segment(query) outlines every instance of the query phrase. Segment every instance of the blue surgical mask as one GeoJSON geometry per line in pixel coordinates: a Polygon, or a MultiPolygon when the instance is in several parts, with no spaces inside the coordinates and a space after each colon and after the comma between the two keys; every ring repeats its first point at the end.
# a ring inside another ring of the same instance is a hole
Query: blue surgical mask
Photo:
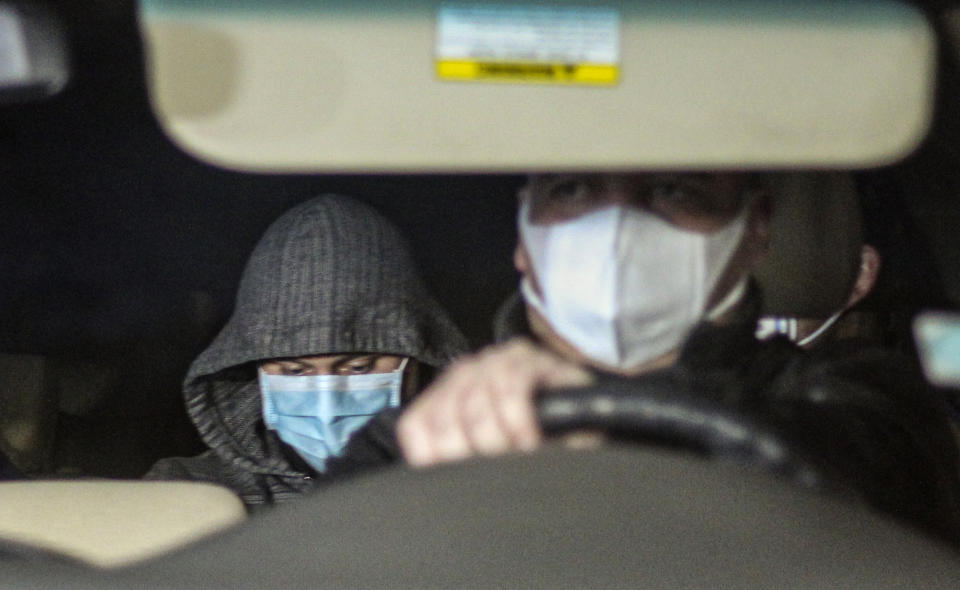
{"type": "Polygon", "coordinates": [[[367,423],[376,414],[382,410],[399,406],[403,373],[408,359],[404,359],[399,368],[393,372],[358,375],[326,375],[294,376],[274,375],[259,371],[259,380],[262,397],[264,421],[268,429],[276,431],[281,440],[293,447],[302,458],[319,472],[325,472],[327,458],[341,454],[351,435],[367,423]]]}

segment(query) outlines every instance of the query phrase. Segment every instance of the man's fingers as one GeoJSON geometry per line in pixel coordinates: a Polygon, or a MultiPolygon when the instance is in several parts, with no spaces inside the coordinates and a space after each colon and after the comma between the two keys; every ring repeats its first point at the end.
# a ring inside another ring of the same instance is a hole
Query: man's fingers
{"type": "Polygon", "coordinates": [[[542,439],[533,402],[538,380],[537,376],[539,372],[529,351],[522,344],[514,348],[500,361],[503,366],[497,370],[492,370],[488,373],[496,399],[499,419],[514,449],[528,451],[537,447],[542,439]]]}
{"type": "Polygon", "coordinates": [[[465,394],[462,398],[460,412],[460,417],[464,431],[470,443],[471,450],[482,455],[495,455],[504,453],[510,450],[512,446],[511,437],[504,425],[501,415],[503,409],[498,406],[496,392],[489,389],[482,384],[465,394]]]}
{"type": "Polygon", "coordinates": [[[472,455],[472,446],[463,429],[455,427],[456,413],[442,408],[434,412],[417,413],[401,416],[397,429],[398,439],[405,458],[408,463],[415,466],[424,466],[444,462],[465,459],[472,455]]]}
{"type": "Polygon", "coordinates": [[[475,455],[493,455],[515,450],[532,450],[540,444],[541,434],[534,407],[533,398],[537,388],[587,384],[590,378],[587,372],[523,340],[518,340],[506,345],[492,348],[456,363],[420,396],[402,415],[398,424],[398,440],[408,463],[415,466],[424,466],[442,462],[462,459],[475,455]]]}
{"type": "Polygon", "coordinates": [[[403,414],[397,422],[397,439],[405,460],[409,464],[413,466],[424,466],[432,463],[434,455],[431,446],[431,434],[425,429],[420,427],[418,418],[409,414],[403,414]]]}
{"type": "Polygon", "coordinates": [[[517,344],[513,355],[509,358],[510,366],[504,371],[491,373],[500,380],[497,390],[500,394],[500,405],[502,419],[519,450],[531,450],[540,444],[542,436],[533,399],[537,389],[554,387],[584,385],[590,383],[591,375],[581,368],[537,348],[524,340],[517,344]]]}
{"type": "Polygon", "coordinates": [[[576,387],[589,385],[593,381],[593,377],[588,371],[581,367],[568,362],[553,358],[551,358],[548,365],[541,369],[543,377],[540,386],[546,388],[576,387]]]}
{"type": "Polygon", "coordinates": [[[464,458],[470,455],[470,444],[459,424],[458,398],[470,385],[469,371],[465,371],[459,367],[455,366],[416,400],[400,417],[397,427],[398,442],[408,463],[415,466],[429,465],[442,461],[464,458]],[[438,390],[444,394],[437,395],[438,390]]]}

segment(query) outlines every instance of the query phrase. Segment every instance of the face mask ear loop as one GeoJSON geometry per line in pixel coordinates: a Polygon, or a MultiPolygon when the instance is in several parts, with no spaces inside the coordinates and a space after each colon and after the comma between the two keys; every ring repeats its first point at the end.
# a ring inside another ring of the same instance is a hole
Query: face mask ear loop
{"type": "Polygon", "coordinates": [[[258,383],[261,395],[262,414],[266,427],[270,430],[275,430],[277,419],[276,413],[273,406],[273,398],[270,388],[267,383],[268,375],[262,367],[258,367],[258,383]]]}
{"type": "Polygon", "coordinates": [[[820,337],[844,315],[846,309],[841,309],[829,317],[819,328],[809,335],[798,341],[797,340],[797,345],[803,347],[813,343],[820,337]]]}
{"type": "MultiPolygon", "coordinates": [[[[725,268],[730,264],[731,259],[743,241],[748,222],[748,207],[744,207],[738,216],[729,222],[725,228],[719,230],[716,235],[731,231],[728,235],[733,244],[727,247],[720,267],[715,275],[710,278],[706,288],[711,291],[716,285],[725,268]]],[[[712,322],[740,303],[747,291],[748,276],[744,275],[724,297],[721,301],[717,302],[712,308],[704,310],[702,318],[712,322]]],[[[709,236],[704,239],[710,240],[709,236]]]]}
{"type": "Polygon", "coordinates": [[[404,357],[397,369],[394,370],[395,373],[399,373],[401,376],[401,388],[402,386],[402,382],[404,377],[404,373],[407,367],[410,357],[404,357]]]}
{"type": "Polygon", "coordinates": [[[402,403],[404,388],[404,384],[406,377],[405,373],[410,357],[404,357],[399,366],[392,372],[399,374],[399,384],[395,393],[396,398],[391,400],[393,407],[397,407],[402,403]]]}
{"type": "Polygon", "coordinates": [[[787,321],[787,335],[790,340],[795,341],[797,340],[798,332],[798,320],[795,318],[789,318],[787,321]]]}
{"type": "Polygon", "coordinates": [[[720,317],[739,303],[743,298],[747,290],[748,280],[746,276],[736,284],[734,288],[704,316],[707,321],[713,321],[720,317]]]}

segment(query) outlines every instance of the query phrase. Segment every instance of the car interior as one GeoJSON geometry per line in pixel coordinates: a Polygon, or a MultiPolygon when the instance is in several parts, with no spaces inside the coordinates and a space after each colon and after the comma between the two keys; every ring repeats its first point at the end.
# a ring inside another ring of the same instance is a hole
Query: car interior
{"type": "MultiPolygon", "coordinates": [[[[787,174],[775,197],[773,244],[756,276],[765,293],[765,315],[825,318],[844,304],[857,269],[863,238],[886,248],[884,281],[869,303],[892,317],[887,344],[916,356],[945,396],[960,389],[960,315],[960,218],[956,100],[960,86],[960,7],[945,1],[852,0],[616,1],[451,2],[183,0],[0,0],[0,451],[0,555],[0,588],[490,587],[953,587],[960,576],[957,550],[868,508],[856,499],[796,484],[810,470],[779,437],[735,415],[698,419],[696,405],[675,406],[654,387],[643,397],[683,416],[674,431],[684,445],[738,447],[747,461],[715,460],[652,445],[614,444],[586,453],[556,449],[417,472],[398,467],[338,484],[296,502],[250,516],[228,489],[205,483],[139,480],[160,457],[196,455],[205,449],[183,408],[182,381],[189,366],[229,317],[243,265],[260,235],[285,209],[325,192],[355,196],[384,212],[407,235],[424,280],[476,349],[490,342],[496,308],[515,291],[516,193],[528,171],[737,170],[787,174]],[[517,24],[537,28],[539,37],[506,36],[517,24]],[[537,46],[550,45],[550,58],[523,58],[537,46]],[[733,426],[750,432],[746,440],[726,437],[733,426]]],[[[603,416],[561,417],[570,399],[546,396],[539,416],[549,431],[603,425],[603,416]]],[[[632,428],[647,429],[646,408],[624,419],[632,428]]]]}

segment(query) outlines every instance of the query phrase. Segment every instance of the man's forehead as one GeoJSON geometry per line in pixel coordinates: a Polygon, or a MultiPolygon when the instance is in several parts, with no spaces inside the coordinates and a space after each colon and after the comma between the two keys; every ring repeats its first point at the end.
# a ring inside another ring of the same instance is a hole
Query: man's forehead
{"type": "Polygon", "coordinates": [[[563,179],[590,181],[600,184],[605,183],[612,184],[646,184],[662,182],[679,181],[689,182],[705,185],[712,185],[718,187],[740,187],[751,181],[758,174],[749,172],[725,171],[682,171],[678,172],[658,171],[640,171],[636,172],[569,172],[531,173],[527,175],[527,186],[537,186],[563,179]]]}
{"type": "Polygon", "coordinates": [[[731,171],[706,171],[654,172],[629,172],[549,174],[531,174],[519,194],[520,199],[529,206],[528,218],[531,222],[541,224],[558,223],[575,219],[608,205],[628,206],[655,215],[679,228],[697,231],[712,231],[723,226],[737,215],[751,199],[754,173],[731,171]]]}

